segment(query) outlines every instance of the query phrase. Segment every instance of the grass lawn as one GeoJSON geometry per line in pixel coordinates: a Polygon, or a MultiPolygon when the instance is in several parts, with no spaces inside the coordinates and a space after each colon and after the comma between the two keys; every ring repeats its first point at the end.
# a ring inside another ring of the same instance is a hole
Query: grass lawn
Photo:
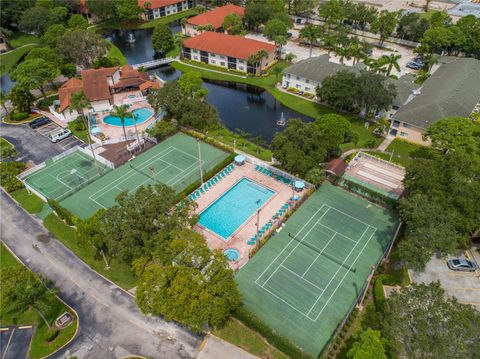
{"type": "Polygon", "coordinates": [[[31,214],[35,214],[40,213],[45,203],[44,201],[34,194],[27,191],[24,187],[23,189],[17,190],[9,194],[14,198],[18,202],[19,202],[21,206],[31,214]]]}
{"type": "Polygon", "coordinates": [[[75,124],[72,122],[71,121],[68,125],[68,128],[72,131],[73,135],[74,135],[86,143],[88,143],[88,133],[87,129],[82,130],[78,130],[75,128],[75,124]]]}
{"type": "Polygon", "coordinates": [[[213,334],[247,351],[259,357],[264,358],[288,359],[289,357],[270,345],[261,335],[246,326],[235,318],[230,318],[221,329],[217,329],[213,330],[213,334]]]}
{"type": "MultiPolygon", "coordinates": [[[[189,66],[188,64],[175,61],[170,64],[171,66],[182,72],[197,72],[205,79],[229,81],[249,84],[263,88],[270,92],[283,105],[312,118],[316,118],[322,115],[330,113],[339,113],[331,108],[281,91],[276,88],[276,84],[282,80],[282,71],[289,65],[285,62],[280,62],[272,67],[268,76],[260,77],[248,76],[240,77],[235,73],[229,72],[217,67],[196,62],[189,62],[194,66],[189,66]],[[221,73],[210,71],[212,70],[221,71],[221,73]]],[[[367,130],[364,125],[365,120],[357,116],[345,114],[341,114],[350,120],[352,126],[352,130],[359,134],[359,141],[357,144],[351,143],[346,143],[340,146],[343,152],[353,148],[365,147],[368,141],[375,140],[375,147],[381,143],[383,139],[374,137],[372,133],[374,126],[370,126],[367,130]]]]}
{"type": "Polygon", "coordinates": [[[14,121],[7,118],[6,116],[2,118],[2,120],[4,123],[11,124],[22,124],[30,122],[35,119],[42,116],[42,115],[36,113],[34,114],[32,113],[26,118],[22,120],[18,121],[14,121]]]}
{"type": "MultiPolygon", "coordinates": [[[[49,329],[35,309],[29,309],[21,313],[5,313],[1,312],[0,323],[1,326],[16,324],[36,324],[36,329],[32,341],[30,353],[30,358],[41,358],[50,354],[68,342],[72,338],[75,333],[77,325],[77,319],[74,313],[69,310],[54,294],[48,293],[40,302],[38,305],[42,310],[46,317],[48,322],[52,324],[58,316],[67,311],[74,315],[75,319],[73,323],[65,329],[60,331],[57,337],[49,343],[46,339],[49,334],[49,329]]],[[[20,267],[27,271],[28,269],[18,262],[2,244],[0,247],[0,265],[2,270],[13,267],[20,267]]]]}
{"type": "Polygon", "coordinates": [[[171,57],[175,58],[179,55],[180,51],[180,50],[179,46],[175,44],[174,47],[165,54],[165,57],[171,57]]]}
{"type": "Polygon", "coordinates": [[[14,145],[12,144],[7,140],[2,137],[0,137],[0,157],[2,160],[6,158],[14,156],[16,153],[16,151],[14,145]]]}
{"type": "Polygon", "coordinates": [[[67,225],[62,221],[53,213],[50,213],[45,219],[43,223],[46,228],[58,239],[71,250],[80,258],[92,268],[123,288],[128,290],[133,287],[136,279],[134,275],[131,271],[128,265],[109,259],[110,270],[105,270],[105,264],[102,257],[93,247],[88,244],[82,244],[78,242],[76,238],[75,229],[67,225]]]}
{"type": "Polygon", "coordinates": [[[394,139],[391,144],[387,148],[385,151],[389,153],[374,153],[374,155],[387,160],[391,160],[393,162],[403,166],[407,166],[416,158],[422,158],[426,157],[427,153],[427,148],[419,145],[414,144],[398,139],[394,139]],[[393,157],[391,154],[393,151],[393,157]]]}
{"type": "Polygon", "coordinates": [[[13,50],[7,53],[1,54],[0,59],[1,66],[0,67],[0,75],[2,75],[10,70],[14,66],[33,48],[39,46],[38,44],[28,44],[24,46],[13,50]]]}
{"type": "Polygon", "coordinates": [[[107,54],[107,58],[108,57],[114,58],[118,60],[120,65],[125,65],[129,63],[121,51],[117,46],[110,42],[109,43],[109,49],[107,54]]]}
{"type": "Polygon", "coordinates": [[[185,17],[193,16],[198,14],[198,9],[194,8],[186,11],[163,17],[153,20],[145,22],[134,22],[124,23],[112,20],[103,22],[92,26],[88,28],[94,30],[105,29],[145,29],[152,28],[158,25],[163,24],[168,24],[174,21],[179,20],[185,17]]]}
{"type": "Polygon", "coordinates": [[[15,32],[11,37],[7,39],[7,41],[11,47],[16,48],[28,44],[42,44],[43,40],[39,37],[34,35],[29,34],[20,32],[15,32]]]}

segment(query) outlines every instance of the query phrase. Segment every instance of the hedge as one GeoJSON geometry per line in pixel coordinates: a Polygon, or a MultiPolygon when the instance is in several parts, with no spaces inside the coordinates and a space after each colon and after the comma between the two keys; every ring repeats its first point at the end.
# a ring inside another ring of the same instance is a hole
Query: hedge
{"type": "Polygon", "coordinates": [[[56,201],[53,199],[48,198],[48,202],[49,206],[53,209],[60,219],[64,220],[67,224],[71,226],[75,223],[75,219],[76,217],[67,209],[62,206],[56,201]]]}
{"type": "Polygon", "coordinates": [[[0,185],[8,192],[12,192],[16,190],[20,189],[24,187],[23,183],[15,177],[26,169],[26,164],[22,162],[0,162],[0,185]]]}
{"type": "Polygon", "coordinates": [[[29,113],[21,112],[14,112],[9,115],[9,119],[12,121],[18,122],[16,121],[21,121],[29,117],[29,113]]]}
{"type": "Polygon", "coordinates": [[[378,312],[382,313],[383,315],[384,311],[384,308],[386,299],[385,296],[383,288],[383,283],[384,277],[383,275],[379,275],[375,281],[374,290],[375,305],[378,312]]]}
{"type": "Polygon", "coordinates": [[[309,359],[313,357],[304,352],[288,340],[275,332],[268,326],[250,312],[243,308],[239,308],[233,313],[234,317],[235,317],[248,327],[256,331],[262,335],[269,343],[284,353],[292,358],[309,359]]]}

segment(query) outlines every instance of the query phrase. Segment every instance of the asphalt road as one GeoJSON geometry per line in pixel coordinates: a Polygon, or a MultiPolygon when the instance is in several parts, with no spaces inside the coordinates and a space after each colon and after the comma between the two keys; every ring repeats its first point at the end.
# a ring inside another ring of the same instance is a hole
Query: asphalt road
{"type": "Polygon", "coordinates": [[[15,159],[17,161],[25,162],[30,160],[37,164],[41,163],[48,159],[65,151],[64,147],[59,144],[51,143],[47,138],[37,131],[32,130],[27,124],[19,125],[12,125],[6,124],[0,121],[0,135],[13,144],[19,154],[15,159]]]}
{"type": "Polygon", "coordinates": [[[34,328],[30,325],[23,326],[12,326],[4,327],[0,328],[0,354],[2,359],[24,359],[28,358],[28,353],[30,345],[31,340],[34,332],[34,328]]]}
{"type": "Polygon", "coordinates": [[[79,333],[70,345],[51,358],[66,358],[70,356],[81,358],[118,358],[131,354],[141,355],[152,358],[193,358],[197,355],[200,339],[183,328],[159,318],[147,317],[140,313],[132,297],[119,288],[96,273],[57,240],[52,238],[44,227],[15,203],[4,191],[0,189],[0,200],[2,219],[0,237],[16,254],[24,262],[34,271],[52,280],[59,291],[59,296],[79,313],[80,324],[79,333]],[[33,244],[38,245],[38,250],[33,248],[33,244]]]}

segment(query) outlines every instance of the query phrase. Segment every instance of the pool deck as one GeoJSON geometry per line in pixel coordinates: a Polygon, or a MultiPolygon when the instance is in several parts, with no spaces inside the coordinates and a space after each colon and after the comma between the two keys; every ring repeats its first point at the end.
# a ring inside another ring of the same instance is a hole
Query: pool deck
{"type": "MultiPolygon", "coordinates": [[[[244,165],[240,166],[235,165],[235,169],[229,174],[206,192],[196,199],[197,206],[195,213],[199,214],[212,203],[220,197],[240,180],[243,178],[247,178],[256,182],[276,192],[269,200],[265,202],[261,208],[260,217],[260,228],[272,219],[272,218],[283,205],[289,201],[293,194],[292,188],[284,183],[255,170],[255,165],[246,162],[244,165]]],[[[236,270],[240,268],[248,262],[250,250],[258,245],[258,241],[253,245],[248,245],[246,242],[256,234],[256,211],[226,240],[204,227],[198,224],[195,226],[195,230],[202,234],[206,238],[208,246],[212,249],[217,249],[224,250],[228,248],[234,248],[239,251],[240,257],[238,261],[229,263],[231,267],[236,270]]],[[[284,220],[279,217],[274,223],[273,228],[284,220]]],[[[306,192],[294,193],[298,195],[303,196],[306,192]]],[[[274,240],[273,236],[270,240],[274,240]]]]}

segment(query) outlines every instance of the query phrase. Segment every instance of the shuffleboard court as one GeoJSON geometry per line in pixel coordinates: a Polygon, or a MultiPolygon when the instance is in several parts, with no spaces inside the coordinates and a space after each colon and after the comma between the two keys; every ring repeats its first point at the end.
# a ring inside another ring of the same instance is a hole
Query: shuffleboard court
{"type": "MultiPolygon", "coordinates": [[[[141,186],[160,182],[172,187],[179,192],[200,178],[200,172],[197,140],[182,133],[178,133],[162,142],[130,161],[105,175],[59,203],[82,219],[88,218],[101,208],[108,208],[114,205],[116,197],[123,191],[134,191],[141,186]]],[[[200,141],[203,168],[205,172],[211,169],[228,157],[228,153],[200,141]]]]}
{"type": "Polygon", "coordinates": [[[26,183],[45,197],[56,200],[60,200],[72,194],[109,171],[111,169],[98,161],[96,166],[93,158],[79,150],[77,150],[54,162],[47,161],[45,167],[23,178],[26,183]]]}
{"type": "Polygon", "coordinates": [[[279,333],[290,340],[308,353],[316,357],[323,350],[338,326],[358,299],[371,271],[372,266],[376,266],[393,240],[399,224],[397,215],[328,183],[324,183],[299,209],[286,223],[282,231],[270,239],[264,247],[239,271],[236,278],[243,296],[246,308],[279,333]]]}

